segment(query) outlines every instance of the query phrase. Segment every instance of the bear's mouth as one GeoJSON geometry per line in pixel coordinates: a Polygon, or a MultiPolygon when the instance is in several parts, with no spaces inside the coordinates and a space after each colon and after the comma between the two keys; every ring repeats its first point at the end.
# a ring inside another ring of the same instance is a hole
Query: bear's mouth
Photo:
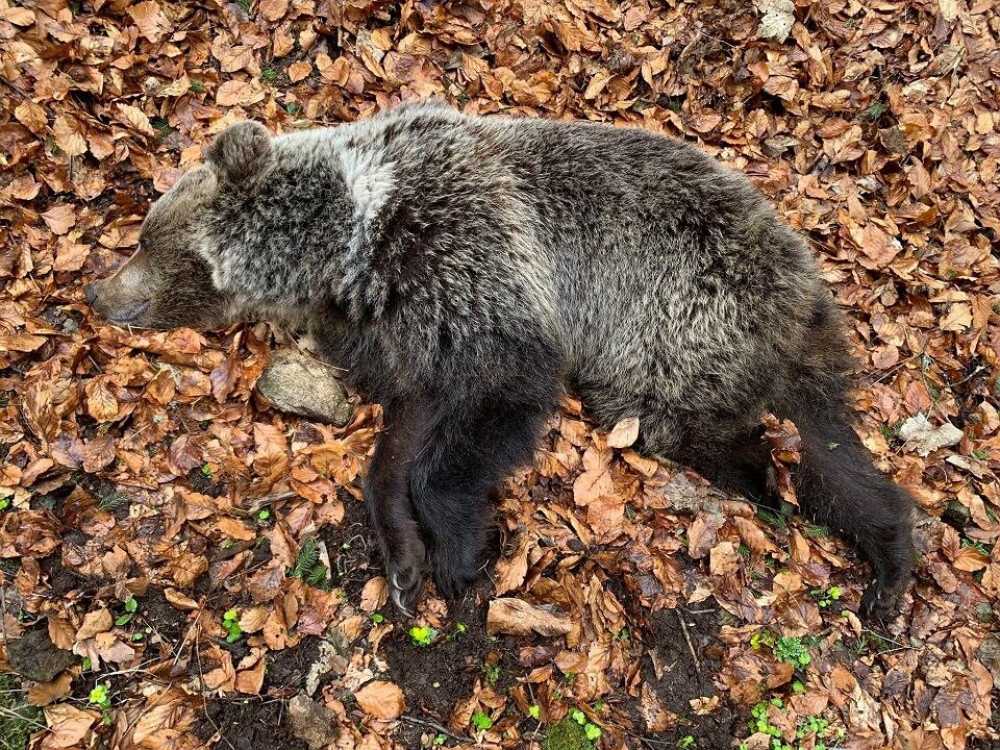
{"type": "Polygon", "coordinates": [[[118,324],[127,324],[135,321],[148,311],[150,304],[150,299],[145,299],[124,306],[114,311],[114,313],[108,315],[108,320],[113,323],[118,324]]]}

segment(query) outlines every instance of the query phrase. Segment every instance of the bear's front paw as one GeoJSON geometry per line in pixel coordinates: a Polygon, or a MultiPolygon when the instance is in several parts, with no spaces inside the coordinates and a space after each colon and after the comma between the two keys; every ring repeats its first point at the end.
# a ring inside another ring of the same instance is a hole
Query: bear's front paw
{"type": "Polygon", "coordinates": [[[424,589],[424,571],[426,556],[424,546],[421,542],[412,541],[405,549],[395,551],[388,556],[386,568],[391,600],[398,610],[407,617],[413,617],[421,595],[424,589]]]}
{"type": "Polygon", "coordinates": [[[469,546],[445,546],[436,550],[434,556],[434,580],[439,594],[446,598],[455,598],[461,595],[478,574],[480,566],[479,557],[480,549],[469,546]]]}
{"type": "Polygon", "coordinates": [[[875,625],[885,625],[895,618],[899,611],[902,596],[906,589],[907,579],[903,578],[890,584],[876,580],[866,590],[863,595],[858,614],[861,620],[868,624],[875,625]]]}

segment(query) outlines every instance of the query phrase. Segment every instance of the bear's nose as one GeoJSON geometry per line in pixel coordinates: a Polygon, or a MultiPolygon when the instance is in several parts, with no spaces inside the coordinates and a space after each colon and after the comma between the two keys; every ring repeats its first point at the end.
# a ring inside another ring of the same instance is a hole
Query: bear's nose
{"type": "Polygon", "coordinates": [[[88,303],[93,304],[96,300],[98,296],[97,292],[93,284],[86,284],[84,288],[84,294],[86,299],[88,303]]]}

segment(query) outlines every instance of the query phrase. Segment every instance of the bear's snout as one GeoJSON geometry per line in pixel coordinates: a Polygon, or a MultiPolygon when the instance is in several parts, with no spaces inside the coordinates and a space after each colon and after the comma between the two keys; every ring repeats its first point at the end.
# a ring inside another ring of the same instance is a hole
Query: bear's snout
{"type": "Polygon", "coordinates": [[[100,280],[84,285],[84,296],[98,314],[113,323],[119,324],[134,323],[149,310],[151,300],[146,297],[135,298],[130,295],[124,294],[120,284],[114,284],[116,276],[109,280],[100,280]]]}

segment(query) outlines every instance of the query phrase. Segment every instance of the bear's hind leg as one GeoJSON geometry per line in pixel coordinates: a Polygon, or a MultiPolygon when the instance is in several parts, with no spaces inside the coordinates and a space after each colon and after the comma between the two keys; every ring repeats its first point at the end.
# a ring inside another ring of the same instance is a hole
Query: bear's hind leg
{"type": "Polygon", "coordinates": [[[408,472],[423,442],[429,415],[424,403],[417,398],[403,402],[383,404],[384,430],[377,436],[374,454],[364,485],[364,498],[381,549],[393,603],[405,614],[412,616],[423,588],[426,551],[415,512],[409,496],[408,472]]]}

